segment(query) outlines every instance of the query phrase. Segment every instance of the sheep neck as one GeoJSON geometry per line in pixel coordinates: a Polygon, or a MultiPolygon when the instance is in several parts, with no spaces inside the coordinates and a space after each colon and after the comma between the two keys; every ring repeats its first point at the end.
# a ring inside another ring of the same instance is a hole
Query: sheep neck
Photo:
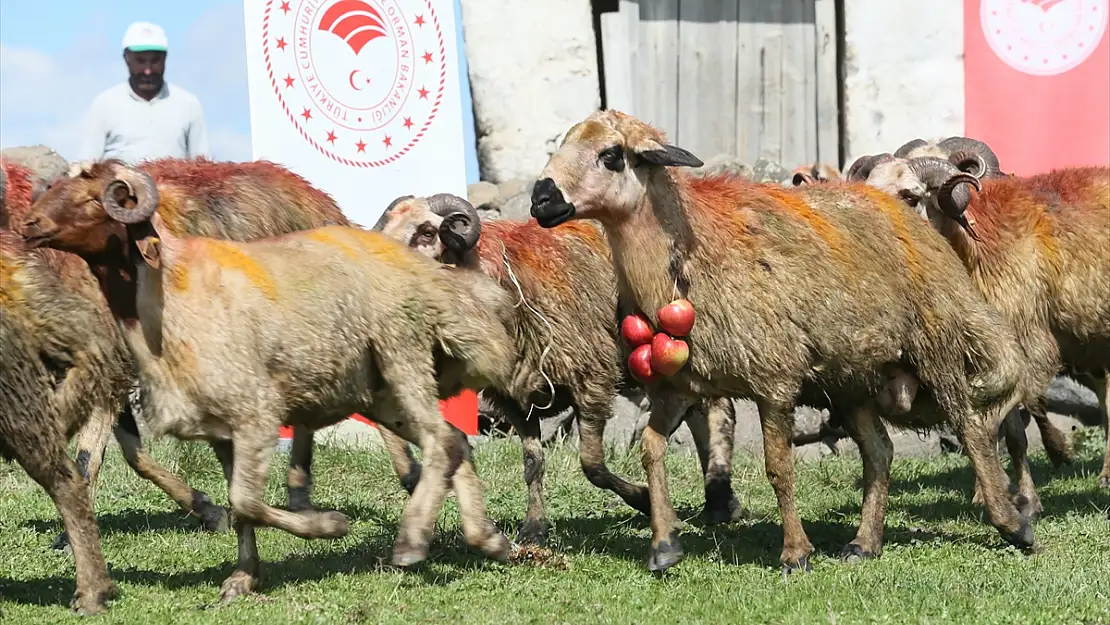
{"type": "Polygon", "coordinates": [[[605,224],[606,232],[610,240],[621,289],[636,302],[641,311],[656,323],[656,310],[677,298],[686,297],[690,287],[685,270],[685,263],[694,240],[684,200],[685,195],[679,181],[665,170],[651,174],[644,195],[636,209],[627,219],[605,224]]]}

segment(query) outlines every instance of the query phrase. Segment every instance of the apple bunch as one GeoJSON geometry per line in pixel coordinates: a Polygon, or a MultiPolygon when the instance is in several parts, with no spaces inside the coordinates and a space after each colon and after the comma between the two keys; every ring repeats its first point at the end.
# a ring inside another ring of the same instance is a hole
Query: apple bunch
{"type": "Polygon", "coordinates": [[[656,316],[662,331],[656,332],[648,318],[641,313],[625,316],[621,326],[622,337],[634,348],[628,359],[628,366],[633,376],[642,383],[647,384],[658,380],[660,376],[672,376],[682,369],[689,357],[689,347],[685,340],[677,337],[685,337],[694,326],[695,312],[691,302],[684,298],[673,301],[659,309],[656,316]]]}

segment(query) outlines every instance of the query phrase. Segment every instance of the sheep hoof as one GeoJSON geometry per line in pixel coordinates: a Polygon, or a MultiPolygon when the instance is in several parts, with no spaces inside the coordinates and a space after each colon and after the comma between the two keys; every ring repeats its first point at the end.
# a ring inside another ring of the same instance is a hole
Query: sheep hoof
{"type": "Polygon", "coordinates": [[[724,524],[749,518],[751,515],[750,511],[743,507],[735,496],[732,496],[724,506],[714,502],[707,502],[702,512],[702,520],[704,525],[709,526],[724,524]]]}
{"type": "Polygon", "coordinates": [[[1013,532],[1001,531],[1004,538],[1011,544],[1023,550],[1030,550],[1034,547],[1035,541],[1035,537],[1031,521],[1028,517],[1023,516],[1018,529],[1013,532]]]}
{"type": "Polygon", "coordinates": [[[648,570],[654,573],[662,573],[682,560],[684,554],[676,532],[672,531],[668,539],[652,545],[650,549],[647,565],[648,570]]]}
{"type": "Polygon", "coordinates": [[[522,523],[517,535],[516,543],[523,545],[545,546],[547,541],[548,526],[546,520],[540,519],[525,519],[522,523]]]}
{"type": "Polygon", "coordinates": [[[1110,475],[1102,475],[1099,479],[1099,488],[1106,490],[1110,490],[1110,475]]]}
{"type": "Polygon", "coordinates": [[[341,513],[336,511],[309,513],[316,515],[316,528],[318,537],[325,538],[341,538],[345,536],[349,533],[349,523],[347,517],[341,513]]]}
{"type": "Polygon", "coordinates": [[[108,581],[101,590],[92,592],[84,592],[79,589],[73,596],[70,603],[72,611],[79,615],[86,616],[107,613],[107,602],[118,595],[118,588],[113,582],[108,581]]]}
{"type": "Polygon", "coordinates": [[[508,562],[511,547],[511,543],[507,537],[501,531],[497,531],[490,536],[480,548],[480,551],[487,557],[498,562],[508,562]]]}
{"type": "Polygon", "coordinates": [[[803,572],[807,573],[812,572],[812,567],[807,556],[803,556],[796,561],[797,562],[784,564],[782,568],[782,575],[784,580],[790,575],[799,572],[803,572]]]}
{"type": "Polygon", "coordinates": [[[857,544],[853,542],[848,544],[842,549],[840,557],[845,562],[849,564],[856,564],[866,560],[876,558],[877,554],[865,550],[857,544]]]}
{"type": "Polygon", "coordinates": [[[395,546],[391,561],[392,565],[403,568],[408,568],[425,560],[427,556],[427,549],[414,547],[403,542],[399,542],[395,546]]]}
{"type": "Polygon", "coordinates": [[[228,531],[230,526],[229,514],[226,508],[212,505],[200,514],[202,525],[206,531],[217,533],[224,533],[228,531]]]}
{"type": "Polygon", "coordinates": [[[225,604],[230,602],[239,596],[251,593],[254,589],[257,581],[255,577],[244,571],[235,570],[232,575],[223,582],[220,593],[220,603],[225,604]]]}
{"type": "Polygon", "coordinates": [[[63,530],[54,540],[51,546],[51,550],[65,550],[69,553],[72,553],[69,543],[67,533],[63,530]]]}

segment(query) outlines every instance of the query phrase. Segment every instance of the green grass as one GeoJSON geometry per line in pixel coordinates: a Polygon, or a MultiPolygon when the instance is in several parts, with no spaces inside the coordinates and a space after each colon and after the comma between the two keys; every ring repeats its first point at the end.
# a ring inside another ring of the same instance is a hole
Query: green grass
{"type": "MultiPolygon", "coordinates": [[[[463,545],[453,499],[441,514],[429,560],[415,571],[398,571],[387,564],[405,497],[383,453],[317,449],[315,503],[345,512],[351,519],[351,534],[337,541],[306,541],[269,528],[258,531],[264,578],[260,593],[221,607],[215,605],[221,581],[233,570],[236,549],[234,534],[204,534],[159,491],[130,472],[113,446],[106,459],[97,501],[103,548],[122,594],[96,622],[115,623],[557,623],[1039,623],[1110,623],[1110,497],[1096,489],[1101,435],[1080,443],[1077,463],[1053,472],[1042,454],[1035,456],[1034,473],[1048,515],[1035,527],[1041,550],[1030,557],[1006,546],[970,499],[972,479],[965,457],[895,462],[883,557],[858,565],[841,564],[835,555],[854,534],[862,494],[858,459],[832,458],[799,467],[797,493],[803,522],[816,549],[812,573],[781,578],[778,562],[782,536],[775,500],[758,461],[737,457],[733,484],[754,515],[750,520],[707,530],[696,519],[703,500],[696,457],[672,453],[667,459],[672,496],[684,524],[682,539],[687,558],[661,579],[647,572],[644,562],[651,536],[646,519],[584,479],[572,448],[552,448],[547,455],[547,500],[554,524],[551,559],[507,564],[488,563],[463,545]]],[[[0,623],[61,623],[78,621],[66,609],[74,587],[72,558],[48,548],[61,526],[51,501],[16,465],[0,465],[0,623]]],[[[503,439],[476,448],[476,465],[486,485],[490,514],[514,536],[525,501],[519,446],[503,439]]],[[[154,456],[223,503],[227,496],[218,466],[206,447],[165,442],[155,445],[154,456]]],[[[266,498],[284,504],[284,454],[277,454],[266,498]]],[[[640,480],[643,476],[637,455],[611,457],[611,467],[640,480]]]]}

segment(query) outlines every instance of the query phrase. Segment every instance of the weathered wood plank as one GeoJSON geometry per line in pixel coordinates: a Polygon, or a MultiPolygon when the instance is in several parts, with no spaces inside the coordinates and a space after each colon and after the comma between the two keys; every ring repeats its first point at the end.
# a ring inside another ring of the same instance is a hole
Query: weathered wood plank
{"type": "Polygon", "coordinates": [[[737,90],[735,107],[736,117],[736,154],[742,162],[753,163],[760,155],[763,119],[762,56],[762,46],[759,37],[761,26],[756,20],[754,9],[759,0],[740,0],[738,4],[737,44],[737,90]]]}
{"type": "Polygon", "coordinates": [[[679,76],[677,144],[701,156],[704,160],[721,153],[734,154],[736,149],[737,19],[738,0],[717,0],[711,3],[700,0],[681,0],[679,8],[679,48],[678,71],[679,76]]]}
{"type": "Polygon", "coordinates": [[[670,137],[676,137],[678,130],[678,98],[679,86],[678,63],[678,25],[679,9],[678,0],[638,0],[640,21],[636,82],[636,105],[639,118],[652,124],[662,130],[670,137]]]}
{"type": "Polygon", "coordinates": [[[785,101],[784,64],[785,30],[783,22],[784,8],[782,2],[772,2],[764,9],[767,13],[767,21],[760,25],[761,64],[760,68],[763,112],[762,117],[759,156],[779,162],[783,162],[784,142],[784,115],[785,101]]]}
{"type": "Polygon", "coordinates": [[[814,75],[815,67],[812,7],[813,0],[781,0],[778,4],[782,11],[782,84],[781,153],[779,159],[784,166],[792,168],[816,158],[815,139],[811,139],[810,131],[815,115],[815,102],[814,75]]]}
{"type": "Polygon", "coordinates": [[[814,0],[803,0],[801,29],[802,41],[802,51],[799,59],[804,65],[804,82],[805,86],[804,97],[804,148],[805,162],[812,162],[818,159],[816,102],[817,81],[815,7],[814,0]]]}
{"type": "Polygon", "coordinates": [[[835,0],[815,0],[816,52],[816,109],[817,149],[818,159],[822,162],[832,164],[842,169],[844,165],[839,158],[840,135],[838,85],[837,44],[836,7],[835,0]]]}
{"type": "Polygon", "coordinates": [[[636,115],[636,71],[638,57],[639,23],[639,4],[634,0],[620,0],[618,11],[602,13],[600,17],[605,80],[606,108],[616,109],[631,115],[636,115]]]}

